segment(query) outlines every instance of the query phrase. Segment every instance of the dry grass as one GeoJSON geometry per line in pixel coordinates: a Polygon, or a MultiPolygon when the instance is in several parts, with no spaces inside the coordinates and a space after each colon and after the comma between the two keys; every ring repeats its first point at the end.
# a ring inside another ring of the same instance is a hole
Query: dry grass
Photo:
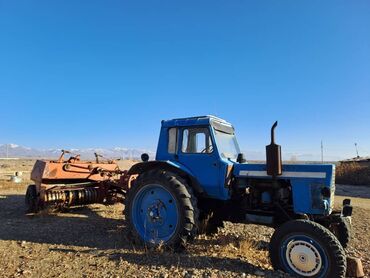
{"type": "Polygon", "coordinates": [[[362,166],[354,162],[355,163],[351,163],[341,164],[336,167],[336,182],[339,184],[363,185],[370,185],[370,167],[364,166],[362,166]]]}

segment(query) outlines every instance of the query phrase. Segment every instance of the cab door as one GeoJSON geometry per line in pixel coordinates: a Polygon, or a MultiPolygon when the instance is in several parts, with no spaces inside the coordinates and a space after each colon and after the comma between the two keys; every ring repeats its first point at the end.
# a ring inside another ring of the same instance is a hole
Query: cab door
{"type": "Polygon", "coordinates": [[[180,129],[180,137],[179,135],[180,142],[178,145],[178,161],[191,171],[191,172],[198,181],[202,187],[210,197],[219,198],[220,196],[220,190],[219,190],[221,182],[219,179],[221,166],[219,156],[217,152],[208,126],[206,127],[189,127],[180,129]]]}

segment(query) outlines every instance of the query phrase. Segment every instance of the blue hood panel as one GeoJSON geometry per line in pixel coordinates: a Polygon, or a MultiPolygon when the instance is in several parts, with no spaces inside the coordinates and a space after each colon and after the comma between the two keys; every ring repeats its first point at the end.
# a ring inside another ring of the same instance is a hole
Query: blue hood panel
{"type": "MultiPolygon", "coordinates": [[[[288,180],[292,186],[293,204],[295,213],[320,214],[330,214],[333,204],[335,185],[335,165],[329,164],[317,164],[313,165],[307,164],[287,164],[283,166],[282,175],[276,177],[279,180],[288,180]],[[332,193],[330,198],[323,198],[321,194],[321,189],[324,187],[330,188],[332,193]]],[[[267,175],[265,164],[236,164],[234,166],[233,173],[235,177],[242,178],[267,179],[272,179],[272,177],[267,175]]]]}
{"type": "MultiPolygon", "coordinates": [[[[325,179],[329,178],[330,182],[334,165],[328,164],[317,164],[313,165],[307,164],[287,164],[283,166],[283,171],[282,175],[277,177],[277,179],[296,178],[308,178],[325,179]]],[[[266,170],[266,164],[235,164],[233,174],[237,177],[263,178],[271,178],[271,176],[268,176],[266,170]]]]}

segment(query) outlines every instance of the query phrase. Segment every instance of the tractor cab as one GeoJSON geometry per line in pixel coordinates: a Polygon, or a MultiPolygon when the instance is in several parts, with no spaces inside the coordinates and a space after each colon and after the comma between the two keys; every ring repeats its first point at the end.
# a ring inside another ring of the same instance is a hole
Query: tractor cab
{"type": "Polygon", "coordinates": [[[156,157],[156,161],[169,161],[181,169],[196,177],[198,182],[205,191],[209,197],[225,200],[229,198],[229,191],[225,184],[227,181],[227,174],[229,174],[233,164],[237,162],[240,151],[233,126],[224,120],[213,116],[202,116],[196,117],[163,121],[158,146],[156,157]]]}

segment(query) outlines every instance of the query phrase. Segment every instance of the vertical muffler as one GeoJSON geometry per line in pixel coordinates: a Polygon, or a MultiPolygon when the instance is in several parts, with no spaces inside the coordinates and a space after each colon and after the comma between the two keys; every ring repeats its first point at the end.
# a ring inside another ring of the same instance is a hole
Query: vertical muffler
{"type": "Polygon", "coordinates": [[[281,150],[281,146],[276,144],[275,143],[275,129],[278,123],[277,120],[273,125],[271,129],[271,144],[266,146],[266,164],[267,174],[273,177],[275,177],[282,174],[282,163],[281,150]]]}

